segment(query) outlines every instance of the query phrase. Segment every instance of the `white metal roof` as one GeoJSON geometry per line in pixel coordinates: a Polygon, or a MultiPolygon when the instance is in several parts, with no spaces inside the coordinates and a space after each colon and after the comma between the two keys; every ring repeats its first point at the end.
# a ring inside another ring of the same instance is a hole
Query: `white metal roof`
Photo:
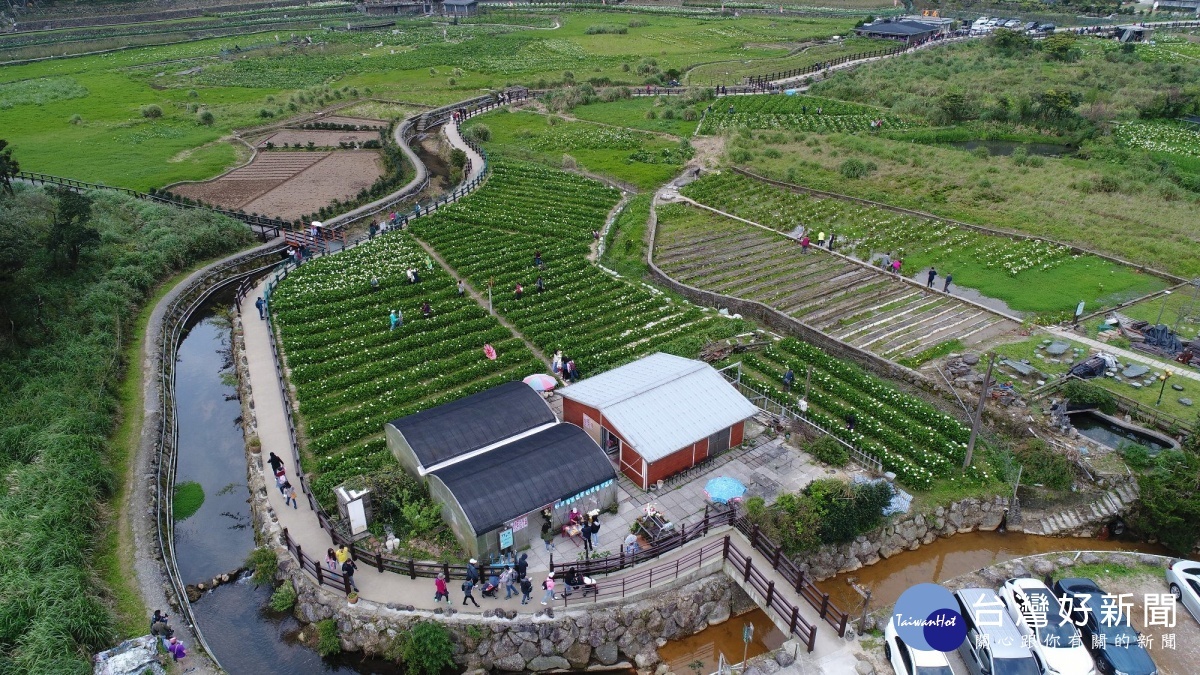
{"type": "Polygon", "coordinates": [[[686,446],[756,414],[758,410],[714,369],[706,363],[663,353],[656,353],[634,362],[566,387],[560,392],[563,397],[599,410],[614,429],[648,462],[656,461],[686,446]]]}

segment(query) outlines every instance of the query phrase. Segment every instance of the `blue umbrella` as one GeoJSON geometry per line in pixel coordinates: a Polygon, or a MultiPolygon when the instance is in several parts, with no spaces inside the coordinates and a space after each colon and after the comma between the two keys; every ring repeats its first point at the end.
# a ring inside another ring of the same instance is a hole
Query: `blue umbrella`
{"type": "Polygon", "coordinates": [[[733,478],[723,476],[709,480],[705,487],[705,491],[711,501],[718,503],[727,503],[730,501],[739,499],[746,491],[746,487],[739,481],[733,478]]]}

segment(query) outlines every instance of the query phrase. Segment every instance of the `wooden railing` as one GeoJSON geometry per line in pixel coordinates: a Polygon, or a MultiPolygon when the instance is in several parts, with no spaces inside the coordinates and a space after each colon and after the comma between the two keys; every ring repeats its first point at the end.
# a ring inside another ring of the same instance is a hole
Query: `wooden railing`
{"type": "Polygon", "coordinates": [[[842,56],[801,68],[797,68],[763,75],[745,77],[747,85],[762,87],[771,82],[799,77],[817,73],[823,70],[847,63],[852,61],[889,56],[904,52],[911,47],[907,45],[888,49],[882,49],[842,56]]]}

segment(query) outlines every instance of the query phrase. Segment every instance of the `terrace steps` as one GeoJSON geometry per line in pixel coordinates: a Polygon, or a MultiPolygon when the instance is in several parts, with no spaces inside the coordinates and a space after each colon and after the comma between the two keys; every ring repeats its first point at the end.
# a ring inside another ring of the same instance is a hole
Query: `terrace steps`
{"type": "MultiPolygon", "coordinates": [[[[691,286],[733,297],[760,302],[848,344],[888,358],[911,356],[937,344],[955,338],[968,345],[1017,328],[1013,321],[955,297],[905,281],[892,274],[813,247],[807,255],[798,253],[794,239],[711,213],[704,235],[672,233],[670,219],[660,219],[655,261],[665,273],[691,286]]],[[[680,227],[695,228],[694,222],[680,227]]]]}
{"type": "Polygon", "coordinates": [[[1026,512],[1021,527],[1025,532],[1047,536],[1091,536],[1096,528],[1129,509],[1138,496],[1137,484],[1118,485],[1090,502],[1070,508],[1057,510],[1053,513],[1038,514],[1033,512],[1026,512]]]}

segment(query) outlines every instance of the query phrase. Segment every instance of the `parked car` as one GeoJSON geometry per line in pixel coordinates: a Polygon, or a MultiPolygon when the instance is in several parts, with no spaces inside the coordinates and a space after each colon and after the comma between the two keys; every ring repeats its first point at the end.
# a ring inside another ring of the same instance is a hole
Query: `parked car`
{"type": "Polygon", "coordinates": [[[1009,19],[1004,23],[1004,27],[1011,29],[1018,27],[1020,25],[1020,21],[1017,19],[1009,19]]]}
{"type": "Polygon", "coordinates": [[[1200,563],[1185,560],[1181,560],[1172,564],[1166,571],[1166,577],[1169,587],[1177,602],[1181,602],[1194,618],[1200,621],[1200,563]]]}
{"type": "Polygon", "coordinates": [[[1025,24],[1024,29],[1027,32],[1034,32],[1037,26],[1037,22],[1032,21],[1025,24]]]}
{"type": "Polygon", "coordinates": [[[897,634],[893,621],[889,621],[885,629],[885,654],[897,675],[955,675],[944,652],[937,651],[930,651],[914,649],[905,643],[897,634]]]}
{"type": "Polygon", "coordinates": [[[1000,596],[1019,632],[1024,636],[1034,636],[1031,648],[1049,671],[1060,675],[1096,675],[1096,670],[1092,659],[1082,642],[1078,629],[1062,612],[1058,600],[1043,582],[1028,578],[1017,578],[1006,581],[1000,589],[1000,596]],[[1034,624],[1045,622],[1044,626],[1037,628],[1034,624]]]}
{"type": "Polygon", "coordinates": [[[1045,33],[1051,33],[1055,32],[1056,28],[1055,24],[1041,24],[1038,28],[1039,31],[1045,33]]]}
{"type": "Polygon", "coordinates": [[[1099,672],[1105,675],[1157,675],[1157,668],[1146,649],[1138,644],[1138,633],[1123,622],[1116,626],[1108,626],[1101,620],[1101,599],[1106,594],[1093,580],[1081,578],[1064,578],[1054,583],[1052,590],[1057,598],[1071,598],[1070,609],[1072,618],[1079,628],[1085,648],[1091,653],[1099,672]],[[1099,646],[1093,647],[1093,636],[1103,636],[1103,641],[1099,646]],[[1081,603],[1086,603],[1086,609],[1081,608],[1081,603]]]}
{"type": "Polygon", "coordinates": [[[968,588],[960,590],[954,594],[966,623],[966,638],[958,650],[971,675],[1042,675],[1047,672],[1034,653],[1022,644],[1022,638],[999,596],[991,589],[968,588]]]}

